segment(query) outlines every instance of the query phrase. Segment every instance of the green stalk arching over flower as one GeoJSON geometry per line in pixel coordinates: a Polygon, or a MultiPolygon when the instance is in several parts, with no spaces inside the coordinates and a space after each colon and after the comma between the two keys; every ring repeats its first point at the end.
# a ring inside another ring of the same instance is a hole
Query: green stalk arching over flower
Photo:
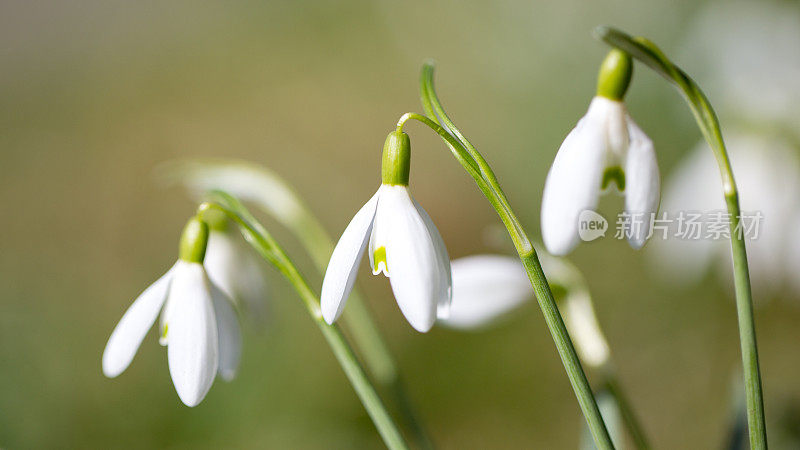
{"type": "Polygon", "coordinates": [[[377,429],[387,447],[393,450],[401,450],[409,448],[403,437],[351,347],[340,330],[336,325],[328,325],[323,319],[318,296],[313,291],[287,254],[265,229],[236,198],[222,191],[217,190],[206,194],[207,201],[198,206],[198,217],[202,218],[204,214],[210,211],[218,211],[223,213],[236,224],[245,239],[261,257],[274,266],[296,290],[309,314],[322,333],[377,429]]]}
{"type": "MultiPolygon", "coordinates": [[[[195,198],[201,198],[210,191],[219,190],[227,192],[244,201],[252,203],[293,233],[309,255],[319,271],[324,274],[334,247],[334,241],[297,192],[280,176],[266,167],[244,161],[214,158],[171,161],[163,164],[157,169],[157,176],[171,184],[183,184],[195,198]]],[[[407,424],[412,430],[421,447],[432,448],[432,443],[405,388],[397,365],[385,340],[375,323],[362,295],[356,287],[352,292],[348,301],[348,312],[342,316],[371,376],[388,390],[393,397],[407,424]]]]}
{"type": "Polygon", "coordinates": [[[614,446],[599,410],[591,389],[545,276],[535,250],[510,205],[492,170],[483,157],[455,126],[446,114],[437,97],[433,85],[433,63],[429,62],[423,66],[420,83],[421,99],[427,116],[414,113],[405,113],[398,122],[396,131],[401,132],[405,124],[410,120],[419,121],[433,130],[443,139],[453,155],[472,178],[494,208],[509,233],[534,289],[541,309],[578,401],[596,444],[601,449],[613,449],[614,446]]]}
{"type": "Polygon", "coordinates": [[[718,163],[727,210],[731,217],[729,225],[730,229],[736,302],[745,386],[750,443],[753,449],[767,449],[767,441],[761,380],[756,338],[750,278],[744,236],[739,231],[741,215],[738,192],[731,165],[716,114],[702,90],[685,72],[678,67],[654,44],[645,38],[633,37],[613,28],[602,26],[595,30],[595,36],[610,45],[626,52],[646,65],[674,85],[685,99],[705,139],[711,148],[718,163]]]}

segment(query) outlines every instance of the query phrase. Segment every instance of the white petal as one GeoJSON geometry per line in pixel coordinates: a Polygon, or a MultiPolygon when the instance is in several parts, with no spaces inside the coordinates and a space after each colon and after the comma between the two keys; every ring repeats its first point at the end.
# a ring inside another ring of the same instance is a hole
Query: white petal
{"type": "Polygon", "coordinates": [[[104,375],[112,378],[119,375],[129,366],[145,335],[153,325],[165,301],[175,267],[174,265],[168,272],[142,292],[125,313],[111,335],[104,351],[102,359],[102,366],[104,375]]]}
{"type": "Polygon", "coordinates": [[[221,289],[214,285],[212,280],[211,289],[219,342],[219,363],[218,372],[225,381],[230,381],[235,377],[240,362],[241,356],[242,338],[237,315],[232,306],[232,301],[221,289]]]}
{"type": "Polygon", "coordinates": [[[543,241],[549,252],[555,255],[564,255],[570,252],[579,242],[578,226],[578,217],[583,210],[594,210],[597,206],[606,159],[607,148],[605,122],[601,116],[587,113],[562,143],[547,177],[543,193],[541,220],[543,241]]]}
{"type": "Polygon", "coordinates": [[[415,207],[417,211],[422,218],[431,237],[436,251],[437,261],[437,267],[440,273],[439,277],[440,283],[437,296],[437,318],[442,319],[447,318],[450,312],[452,297],[452,277],[450,259],[444,242],[438,230],[427,212],[412,198],[415,207]]]}
{"type": "Polygon", "coordinates": [[[645,134],[630,118],[628,124],[630,136],[630,141],[625,168],[626,185],[625,190],[625,211],[630,214],[633,226],[631,234],[628,238],[629,244],[635,249],[642,248],[649,234],[652,215],[657,212],[660,198],[660,177],[655,153],[652,141],[645,134]]]}
{"type": "MultiPolygon", "coordinates": [[[[374,255],[376,250],[381,247],[386,248],[388,239],[388,226],[379,227],[379,222],[377,219],[378,211],[376,210],[368,245],[368,256],[370,265],[373,275],[377,275],[382,272],[385,276],[388,276],[387,268],[385,262],[380,262],[376,268],[374,255]]],[[[387,185],[381,185],[378,191],[377,195],[380,196],[382,192],[391,188],[387,185]]]]}
{"type": "Polygon", "coordinates": [[[628,121],[629,117],[624,103],[597,96],[592,100],[587,115],[599,118],[596,120],[605,122],[606,137],[608,144],[608,153],[606,156],[606,167],[612,167],[622,164],[630,144],[630,139],[628,125],[628,121]]]}
{"type": "Polygon", "coordinates": [[[241,237],[232,232],[211,230],[209,237],[204,263],[208,276],[214,285],[223,291],[234,303],[238,307],[247,312],[250,317],[260,324],[266,316],[268,289],[268,285],[263,263],[245,243],[241,237]]]}
{"type": "Polygon", "coordinates": [[[338,319],[343,310],[347,299],[352,289],[363,254],[372,228],[378,202],[380,189],[355,215],[343,233],[336,246],[329,262],[323,282],[321,293],[321,307],[323,316],[327,323],[331,324],[338,319]]]}
{"type": "Polygon", "coordinates": [[[526,273],[519,259],[514,257],[495,255],[476,255],[452,260],[453,296],[450,316],[441,322],[447,326],[462,329],[478,328],[489,324],[533,297],[533,290],[526,273]]]}
{"type": "Polygon", "coordinates": [[[213,283],[229,297],[235,300],[236,284],[234,277],[235,272],[234,267],[238,262],[237,248],[235,248],[234,237],[224,231],[210,230],[205,257],[203,263],[209,278],[213,283]]]}
{"type": "Polygon", "coordinates": [[[196,406],[205,396],[213,383],[218,367],[218,335],[209,281],[202,265],[193,263],[179,262],[175,272],[169,294],[169,301],[175,304],[169,318],[168,329],[169,336],[168,345],[168,358],[170,373],[179,397],[188,407],[196,406]]]}
{"type": "Polygon", "coordinates": [[[169,297],[167,297],[163,310],[162,310],[159,322],[159,339],[158,341],[161,346],[166,346],[168,343],[168,321],[173,309],[174,301],[170,301],[169,297]]]}
{"type": "Polygon", "coordinates": [[[572,338],[576,349],[583,362],[593,367],[598,367],[606,363],[610,355],[609,347],[596,319],[588,291],[572,291],[564,300],[563,312],[565,323],[572,338]]]}
{"type": "Polygon", "coordinates": [[[382,192],[376,219],[378,226],[388,228],[387,234],[389,238],[386,248],[386,256],[390,281],[394,295],[402,312],[411,325],[420,332],[428,332],[436,320],[437,302],[442,275],[437,264],[437,256],[435,246],[424,221],[417,211],[407,189],[402,186],[386,186],[386,190],[382,192]]]}

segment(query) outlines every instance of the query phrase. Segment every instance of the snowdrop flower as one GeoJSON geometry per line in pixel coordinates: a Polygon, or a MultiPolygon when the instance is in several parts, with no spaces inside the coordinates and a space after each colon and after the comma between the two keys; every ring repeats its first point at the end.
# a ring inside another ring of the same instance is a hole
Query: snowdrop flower
{"type": "Polygon", "coordinates": [[[543,193],[541,221],[544,244],[552,255],[566,255],[579,243],[579,215],[586,210],[594,210],[598,204],[600,193],[614,183],[617,189],[625,193],[625,210],[634,224],[627,236],[629,244],[635,249],[641,248],[646,241],[652,214],[658,210],[660,182],[656,158],[652,142],[629,116],[622,101],[632,75],[632,61],[628,55],[618,50],[612,50],[601,65],[597,93],[585,115],[562,143],[547,177],[543,193]]]}
{"type": "MultiPolygon", "coordinates": [[[[747,251],[753,289],[760,294],[773,295],[795,282],[800,265],[800,249],[796,244],[795,232],[800,215],[800,204],[797,200],[800,190],[800,161],[792,145],[781,138],[737,131],[726,134],[728,151],[738,186],[742,212],[745,216],[756,217],[761,214],[757,235],[748,234],[747,251]]],[[[708,230],[716,212],[726,213],[723,193],[716,162],[707,145],[701,142],[678,166],[666,185],[663,208],[672,220],[682,212],[704,214],[700,221],[703,230],[708,230]]],[[[709,239],[704,234],[698,240],[678,237],[677,221],[673,220],[665,240],[659,234],[648,254],[657,272],[667,280],[690,284],[700,281],[711,267],[730,268],[730,244],[727,238],[709,239]]],[[[721,276],[730,278],[730,270],[719,270],[721,276]]]]}
{"type": "Polygon", "coordinates": [[[170,270],[145,290],[128,309],[110,336],[102,358],[103,373],[110,378],[118,376],[128,367],[146,334],[161,313],[161,341],[167,348],[169,370],[178,395],[183,403],[191,407],[200,403],[210,388],[218,372],[226,381],[234,377],[239,362],[241,346],[241,338],[237,317],[230,300],[224,292],[210,281],[203,264],[209,235],[208,225],[194,217],[188,223],[181,238],[180,258],[170,270]]]}
{"type": "MultiPolygon", "coordinates": [[[[442,319],[443,325],[456,329],[467,330],[485,328],[534,297],[534,293],[526,272],[518,258],[499,255],[474,255],[452,260],[453,298],[449,317],[442,319]]],[[[588,289],[580,271],[566,260],[539,251],[540,261],[551,286],[561,306],[564,319],[580,357],[585,364],[595,367],[603,366],[610,359],[610,349],[596,319],[588,289]]]]}
{"type": "Polygon", "coordinates": [[[447,315],[451,297],[451,276],[450,261],[443,240],[428,214],[411,196],[408,189],[410,161],[410,140],[404,132],[391,132],[384,146],[382,162],[382,184],[376,193],[356,214],[343,233],[334,250],[325,273],[321,294],[321,308],[324,319],[331,325],[340,316],[353,286],[361,259],[367,246],[373,274],[382,273],[389,278],[393,293],[402,312],[412,327],[421,332],[430,330],[436,319],[447,315]]]}

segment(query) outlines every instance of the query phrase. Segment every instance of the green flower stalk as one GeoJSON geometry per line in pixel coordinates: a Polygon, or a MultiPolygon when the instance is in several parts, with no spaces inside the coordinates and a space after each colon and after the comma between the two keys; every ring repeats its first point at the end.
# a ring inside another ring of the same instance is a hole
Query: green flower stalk
{"type": "Polygon", "coordinates": [[[627,53],[653,70],[674,85],[685,99],[703,135],[713,152],[719,167],[727,210],[731,218],[729,223],[736,297],[736,303],[745,387],[750,444],[752,449],[767,449],[767,442],[762,389],[756,338],[750,278],[744,236],[739,230],[741,217],[738,191],[718,120],[715,112],[702,90],[686,73],[677,66],[654,44],[645,38],[639,37],[632,37],[618,30],[608,27],[598,27],[595,31],[595,35],[606,43],[627,53]]]}
{"type": "Polygon", "coordinates": [[[398,427],[395,423],[351,347],[337,326],[328,325],[323,319],[318,296],[313,291],[287,254],[265,229],[237,199],[221,191],[215,191],[209,195],[209,200],[198,207],[198,215],[202,217],[205,212],[216,210],[225,213],[239,228],[244,238],[262,257],[276,268],[296,290],[308,312],[322,333],[380,434],[388,448],[401,450],[409,448],[398,427]]]}
{"type": "MultiPolygon", "coordinates": [[[[320,274],[324,273],[334,247],[334,242],[316,216],[288,183],[275,173],[265,167],[238,161],[214,159],[179,161],[164,164],[159,168],[160,176],[168,182],[184,184],[196,198],[203,198],[208,192],[218,190],[227,192],[246,202],[250,202],[293,233],[309,255],[320,274]]],[[[385,389],[400,413],[405,425],[412,433],[420,448],[432,448],[433,444],[404,385],[398,366],[385,340],[374,321],[363,296],[355,287],[350,295],[347,310],[343,316],[345,326],[373,380],[385,389]]],[[[211,216],[212,211],[208,211],[203,217],[211,216]]]]}
{"type": "Polygon", "coordinates": [[[589,384],[547,281],[536,253],[528,237],[512,209],[494,173],[482,156],[460,132],[448,117],[438,100],[433,85],[433,63],[426,63],[423,68],[421,76],[421,99],[427,116],[414,113],[405,113],[397,123],[397,132],[402,131],[406,123],[411,120],[419,121],[433,130],[444,140],[453,155],[472,178],[494,208],[509,233],[536,294],[540,306],[581,408],[596,444],[601,449],[613,449],[614,447],[589,384]]]}

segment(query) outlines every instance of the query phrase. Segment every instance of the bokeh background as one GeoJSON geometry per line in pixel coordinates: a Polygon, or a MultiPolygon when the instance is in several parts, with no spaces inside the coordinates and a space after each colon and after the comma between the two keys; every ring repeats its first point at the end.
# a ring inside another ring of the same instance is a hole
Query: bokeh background
{"type": "MultiPolygon", "coordinates": [[[[701,1],[452,1],[373,2],[344,0],[247,2],[4,1],[0,6],[0,201],[3,211],[0,241],[0,443],[1,448],[381,448],[381,441],[321,336],[288,286],[273,271],[269,324],[264,330],[247,329],[240,377],[230,384],[218,380],[201,406],[189,410],[177,399],[155,331],[147,337],[131,367],[115,381],[102,377],[100,357],[111,330],[135,296],[175,260],[180,229],[194,207],[182,190],[159,185],[152,172],[159,163],[181,157],[208,156],[247,159],[273,168],[298,189],[332,234],[337,235],[378,185],[380,148],[401,113],[420,110],[417,91],[418,69],[428,56],[438,60],[438,92],[453,118],[488,159],[532,236],[538,236],[541,187],[561,140],[587,108],[605,47],[590,36],[595,24],[612,24],[650,37],[707,86],[712,102],[724,102],[715,70],[693,55],[697,27],[713,7],[701,1]]],[[[647,256],[611,238],[580,246],[570,257],[585,273],[624,385],[656,448],[722,448],[731,422],[731,385],[739,360],[734,303],[728,283],[710,273],[697,285],[663,283],[647,256]]],[[[577,448],[582,418],[538,308],[531,302],[493,328],[472,334],[437,328],[424,336],[413,331],[401,316],[385,280],[363,270],[360,282],[401,366],[409,389],[437,444],[443,448],[577,448]]],[[[509,242],[496,238],[498,220],[478,190],[433,134],[414,123],[408,127],[413,141],[412,190],[438,224],[453,258],[481,252],[513,252],[509,242]]],[[[777,434],[800,400],[800,297],[789,292],[759,300],[757,323],[770,431],[777,434]]],[[[664,178],[700,138],[690,115],[677,94],[653,74],[638,67],[629,97],[630,112],[655,142],[664,178]]],[[[290,233],[266,221],[317,287],[321,278],[290,233]]],[[[785,2],[783,20],[797,20],[800,10],[785,2]]],[[[622,203],[614,198],[602,204],[613,213],[622,203]]],[[[758,30],[770,41],[769,20],[758,30]]],[[[754,64],[742,54],[741,67],[754,64]]]]}

